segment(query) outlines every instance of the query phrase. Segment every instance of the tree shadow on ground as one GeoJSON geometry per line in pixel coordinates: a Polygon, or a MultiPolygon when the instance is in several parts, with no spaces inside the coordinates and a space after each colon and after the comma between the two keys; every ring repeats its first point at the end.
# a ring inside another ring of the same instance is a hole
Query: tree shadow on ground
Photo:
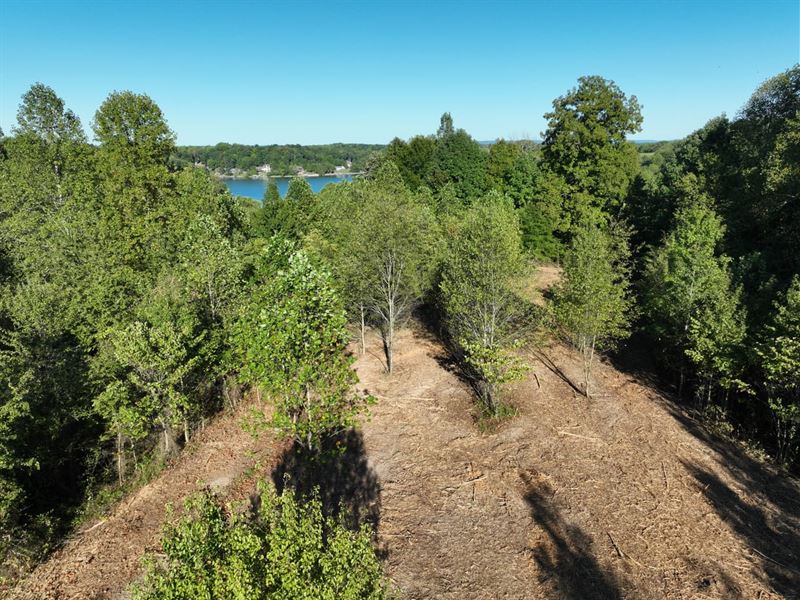
{"type": "Polygon", "coordinates": [[[324,514],[339,520],[347,527],[354,530],[367,523],[377,536],[381,508],[380,487],[377,475],[367,460],[362,433],[353,429],[329,438],[325,441],[321,453],[312,453],[296,443],[284,452],[271,474],[277,492],[281,494],[290,489],[299,501],[303,501],[318,492],[324,514]]]}
{"type": "Polygon", "coordinates": [[[603,569],[594,555],[592,537],[576,526],[570,524],[562,517],[558,508],[552,499],[553,492],[543,481],[528,481],[527,489],[524,498],[530,507],[533,520],[544,531],[546,538],[542,540],[531,550],[533,558],[547,575],[539,580],[546,584],[549,579],[555,576],[554,586],[558,591],[558,597],[577,600],[610,600],[623,598],[622,583],[616,575],[603,569]]]}
{"type": "Polygon", "coordinates": [[[691,462],[682,461],[684,466],[697,482],[699,488],[721,517],[754,553],[754,558],[760,561],[771,585],[779,592],[794,597],[800,597],[800,485],[790,474],[750,457],[744,449],[706,428],[685,409],[669,385],[659,378],[645,340],[640,336],[634,336],[628,344],[609,358],[617,370],[632,376],[631,382],[647,385],[656,393],[652,398],[663,406],[685,430],[715,452],[715,461],[720,469],[718,473],[691,462]],[[735,485],[731,486],[722,479],[727,476],[735,485]]]}
{"type": "Polygon", "coordinates": [[[531,355],[538,360],[549,370],[566,384],[577,394],[584,397],[584,392],[580,385],[572,381],[564,371],[555,364],[551,358],[547,355],[543,349],[535,348],[531,350],[531,355]]]}
{"type": "Polygon", "coordinates": [[[761,563],[771,585],[775,591],[787,597],[796,597],[800,590],[800,533],[798,513],[782,513],[773,510],[771,515],[768,507],[744,501],[739,494],[723,482],[717,474],[696,464],[681,460],[719,516],[747,543],[761,563]]]}

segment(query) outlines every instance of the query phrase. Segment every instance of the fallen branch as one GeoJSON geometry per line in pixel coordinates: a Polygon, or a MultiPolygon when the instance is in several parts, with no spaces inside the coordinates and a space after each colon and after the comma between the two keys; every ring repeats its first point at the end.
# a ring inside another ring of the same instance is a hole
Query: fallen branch
{"type": "Polygon", "coordinates": [[[626,557],[611,535],[610,532],[606,531],[607,535],[609,538],[611,542],[613,547],[617,553],[620,558],[625,559],[626,557]]]}
{"type": "Polygon", "coordinates": [[[563,435],[577,438],[595,442],[604,443],[598,438],[590,437],[559,430],[556,432],[560,435],[563,435]]]}
{"type": "Polygon", "coordinates": [[[800,573],[798,570],[783,564],[761,552],[755,548],[754,549],[751,545],[750,549],[769,561],[783,568],[796,573],[800,573]]]}
{"type": "Polygon", "coordinates": [[[82,536],[90,532],[96,528],[102,525],[106,522],[106,519],[103,519],[89,528],[79,532],[79,535],[82,536]]]}

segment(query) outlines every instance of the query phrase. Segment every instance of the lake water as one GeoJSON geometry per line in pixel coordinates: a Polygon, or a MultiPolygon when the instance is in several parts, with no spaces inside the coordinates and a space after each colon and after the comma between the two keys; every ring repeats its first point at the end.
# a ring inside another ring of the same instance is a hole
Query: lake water
{"type": "MultiPolygon", "coordinates": [[[[268,182],[262,179],[224,179],[223,181],[233,196],[242,196],[262,201],[268,182]]],[[[352,181],[352,175],[344,175],[340,176],[329,176],[309,177],[305,178],[314,192],[319,192],[322,188],[331,183],[336,183],[344,181],[352,181]]],[[[273,179],[277,184],[280,195],[285,197],[291,177],[275,177],[273,179]]]]}

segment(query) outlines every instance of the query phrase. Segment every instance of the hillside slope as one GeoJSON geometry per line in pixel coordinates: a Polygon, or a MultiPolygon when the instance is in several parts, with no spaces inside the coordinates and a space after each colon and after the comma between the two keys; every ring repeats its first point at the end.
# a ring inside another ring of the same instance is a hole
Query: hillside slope
{"type": "Polygon", "coordinates": [[[238,412],[222,414],[196,436],[175,462],[154,480],[118,504],[107,518],[88,526],[77,533],[15,589],[10,592],[9,597],[30,600],[50,600],[104,598],[125,598],[128,585],[140,573],[141,559],[145,551],[158,551],[161,528],[170,503],[179,508],[184,498],[207,485],[231,500],[246,499],[253,490],[255,478],[269,471],[280,447],[270,435],[262,435],[258,440],[243,430],[240,423],[249,406],[243,404],[238,412]]]}
{"type": "MultiPolygon", "coordinates": [[[[520,412],[490,433],[481,433],[474,423],[474,408],[469,389],[452,370],[439,343],[419,325],[403,332],[397,343],[396,374],[384,375],[379,337],[370,335],[368,352],[356,362],[361,385],[380,399],[348,452],[347,495],[359,513],[377,523],[379,545],[386,558],[387,574],[407,598],[791,598],[800,588],[800,492],[796,484],[745,457],[738,449],[706,436],[661,396],[636,379],[602,363],[597,370],[598,396],[590,401],[575,393],[568,380],[580,371],[573,352],[557,344],[530,357],[537,376],[515,387],[508,398],[520,412]]],[[[195,450],[117,509],[111,518],[72,540],[14,593],[19,598],[123,598],[126,582],[136,576],[139,558],[145,550],[155,548],[165,502],[176,501],[206,482],[220,481],[228,496],[246,498],[257,476],[267,476],[278,463],[280,447],[266,437],[257,442],[238,429],[238,419],[226,414],[199,436],[195,450]]]]}
{"type": "Polygon", "coordinates": [[[531,358],[537,376],[516,387],[509,397],[520,413],[493,433],[479,434],[472,420],[472,398],[463,384],[442,365],[447,363],[439,344],[421,330],[405,333],[399,342],[398,372],[389,379],[381,374],[378,339],[357,365],[363,385],[380,398],[372,420],[364,426],[365,447],[381,486],[380,538],[388,553],[388,572],[409,598],[767,598],[794,595],[800,588],[800,492],[795,484],[744,457],[735,447],[706,438],[662,397],[633,378],[604,363],[597,368],[598,396],[590,401],[575,393],[566,379],[579,377],[580,369],[573,352],[556,344],[531,358]]]}

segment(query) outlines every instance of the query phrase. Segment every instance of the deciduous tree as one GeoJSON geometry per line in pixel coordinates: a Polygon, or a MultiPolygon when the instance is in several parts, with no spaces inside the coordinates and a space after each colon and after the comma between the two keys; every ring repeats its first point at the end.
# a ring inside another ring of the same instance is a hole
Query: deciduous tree
{"type": "Polygon", "coordinates": [[[612,348],[616,342],[629,334],[630,314],[632,299],[629,292],[629,274],[627,239],[621,234],[613,236],[594,224],[586,223],[577,230],[565,258],[563,270],[563,280],[557,287],[554,297],[554,307],[557,321],[572,343],[581,352],[583,371],[583,386],[585,395],[590,398],[591,371],[597,353],[612,348]]]}
{"type": "Polygon", "coordinates": [[[495,191],[469,207],[451,234],[442,270],[439,293],[442,303],[448,332],[464,354],[465,363],[475,382],[476,389],[487,413],[496,416],[499,406],[499,392],[502,385],[521,377],[528,367],[514,354],[515,347],[524,338],[532,323],[527,322],[522,300],[514,290],[526,270],[518,221],[511,201],[495,191]]]}
{"type": "Polygon", "coordinates": [[[579,77],[578,86],[553,102],[553,110],[545,115],[549,125],[543,135],[542,153],[545,167],[564,180],[562,229],[568,233],[586,221],[601,222],[609,215],[617,215],[625,200],[630,186],[639,168],[638,156],[634,147],[626,141],[626,135],[639,132],[642,122],[641,108],[635,96],[627,97],[615,83],[598,76],[579,77]]]}

